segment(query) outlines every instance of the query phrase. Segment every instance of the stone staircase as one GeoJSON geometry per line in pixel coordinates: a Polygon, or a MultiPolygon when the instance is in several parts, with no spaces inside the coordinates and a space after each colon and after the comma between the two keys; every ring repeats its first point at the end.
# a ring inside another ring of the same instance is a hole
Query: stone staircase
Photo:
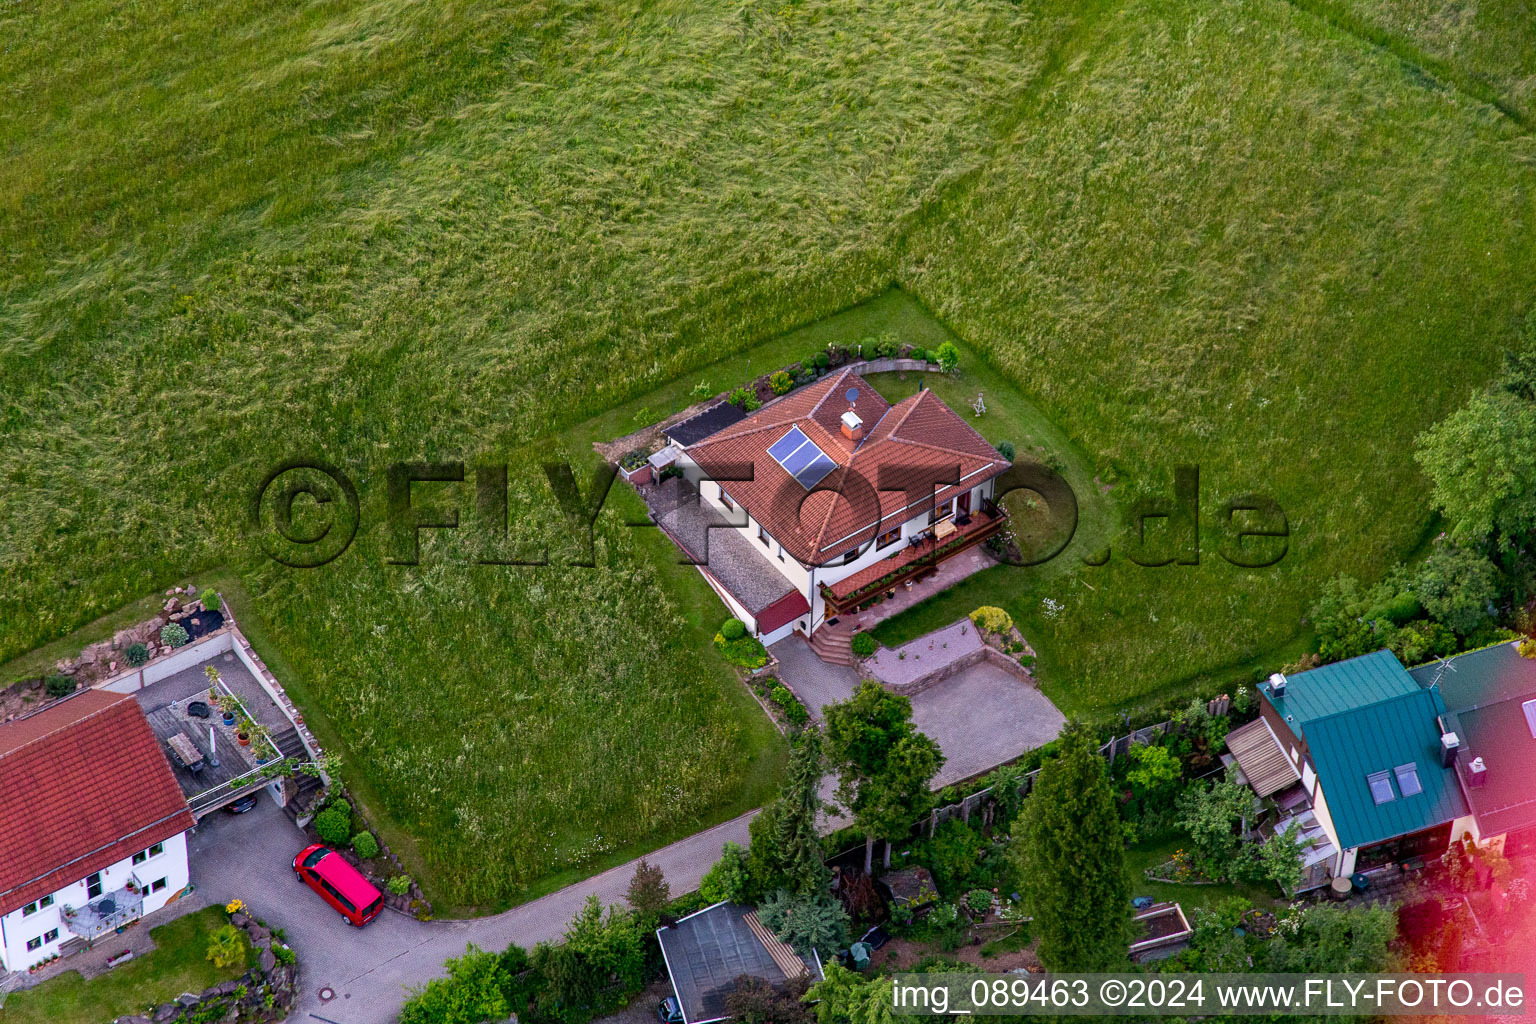
{"type": "Polygon", "coordinates": [[[853,666],[855,661],[851,648],[852,629],[847,624],[825,624],[814,633],[810,641],[810,647],[822,661],[830,664],[853,666]]]}
{"type": "MultiPolygon", "coordinates": [[[[291,728],[272,734],[272,741],[281,756],[299,762],[308,762],[310,758],[296,729],[291,728]]],[[[289,807],[297,807],[308,794],[320,788],[323,783],[315,776],[301,772],[294,775],[294,780],[297,784],[297,795],[290,800],[289,807]]]]}

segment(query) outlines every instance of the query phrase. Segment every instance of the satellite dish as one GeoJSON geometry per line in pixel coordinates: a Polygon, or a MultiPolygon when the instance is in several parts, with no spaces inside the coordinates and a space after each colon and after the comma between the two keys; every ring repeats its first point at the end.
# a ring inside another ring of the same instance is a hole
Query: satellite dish
{"type": "Polygon", "coordinates": [[[851,403],[856,403],[856,401],[859,396],[859,390],[855,387],[849,387],[845,394],[845,399],[851,403]]]}

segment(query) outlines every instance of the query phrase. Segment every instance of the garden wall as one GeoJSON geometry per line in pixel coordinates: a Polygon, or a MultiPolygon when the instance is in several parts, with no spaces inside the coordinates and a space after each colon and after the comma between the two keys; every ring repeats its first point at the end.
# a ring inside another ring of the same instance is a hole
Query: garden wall
{"type": "Polygon", "coordinates": [[[977,649],[962,655],[943,667],[905,683],[895,684],[882,681],[882,685],[889,691],[909,697],[920,693],[934,685],[982,662],[986,662],[1032,686],[1036,686],[1035,680],[1019,662],[989,646],[984,645],[977,649]]]}
{"type": "MultiPolygon", "coordinates": [[[[140,667],[127,670],[109,678],[95,687],[117,693],[132,693],[233,649],[232,625],[227,625],[167,655],[153,660],[140,667]]],[[[226,612],[226,624],[232,622],[226,612]]]]}

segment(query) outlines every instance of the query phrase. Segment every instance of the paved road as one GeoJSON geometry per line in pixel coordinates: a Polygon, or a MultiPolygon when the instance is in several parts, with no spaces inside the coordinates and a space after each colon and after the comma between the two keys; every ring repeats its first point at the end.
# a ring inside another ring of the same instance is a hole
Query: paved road
{"type": "MultiPolygon", "coordinates": [[[[290,1020],[302,1024],[386,1024],[393,1021],[410,988],[441,975],[444,960],[462,954],[468,942],[498,952],[514,941],[525,947],[561,936],[590,893],[609,903],[620,903],[635,866],[626,864],[496,916],[464,921],[421,922],[387,911],[361,931],[350,926],[293,876],[289,863],[304,841],[284,813],[264,796],[257,809],[243,816],[215,815],[206,818],[191,842],[191,873],[201,899],[222,903],[239,896],[271,926],[283,928],[301,956],[303,992],[290,1020]],[[327,1001],[319,998],[324,988],[335,992],[327,1001]]],[[[1055,738],[1064,718],[1038,690],[991,666],[981,664],[914,697],[914,724],[938,741],[948,760],[934,788],[975,774],[1055,738]]],[[[647,859],[661,867],[675,893],[693,891],[729,840],[745,845],[754,811],[649,854],[647,859]]],[[[801,641],[797,647],[774,650],[819,718],[821,703],[845,699],[858,684],[853,669],[824,665],[801,641]]],[[[847,822],[832,814],[821,822],[827,831],[847,822]]],[[[830,776],[823,784],[823,796],[829,799],[835,782],[830,776]]]]}
{"type": "MultiPolygon", "coordinates": [[[[304,841],[284,813],[265,797],[256,810],[242,816],[214,815],[207,818],[191,841],[191,872],[200,896],[220,903],[239,896],[271,926],[284,928],[301,959],[303,993],[290,1021],[300,1024],[386,1024],[393,1021],[410,988],[442,974],[444,960],[462,954],[467,943],[498,951],[514,941],[526,947],[558,938],[591,893],[608,903],[619,903],[633,873],[633,864],[624,865],[496,916],[464,921],[422,922],[388,911],[361,930],[353,928],[294,877],[289,863],[304,841]],[[324,987],[334,990],[334,997],[323,1003],[318,995],[324,987]]],[[[661,867],[674,892],[693,891],[728,841],[747,844],[750,813],[652,853],[647,859],[661,867]]]]}

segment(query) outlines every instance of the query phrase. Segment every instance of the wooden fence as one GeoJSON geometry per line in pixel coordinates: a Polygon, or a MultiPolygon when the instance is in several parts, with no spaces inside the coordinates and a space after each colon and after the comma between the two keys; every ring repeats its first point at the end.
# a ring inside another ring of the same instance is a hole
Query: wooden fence
{"type": "MultiPolygon", "coordinates": [[[[957,817],[968,823],[972,815],[981,812],[985,823],[990,824],[995,804],[992,786],[968,795],[959,802],[934,809],[925,820],[913,824],[923,835],[931,835],[938,825],[957,817]]],[[[1126,756],[1133,746],[1147,744],[1179,728],[1172,720],[1135,730],[1123,736],[1114,737],[1099,747],[1099,751],[1112,765],[1118,757],[1126,756]]],[[[1231,713],[1231,701],[1227,694],[1207,702],[1207,710],[1212,716],[1225,717],[1231,713]]],[[[1032,791],[1041,769],[1037,768],[1021,777],[1018,792],[1019,797],[1027,797],[1032,791]]]]}

